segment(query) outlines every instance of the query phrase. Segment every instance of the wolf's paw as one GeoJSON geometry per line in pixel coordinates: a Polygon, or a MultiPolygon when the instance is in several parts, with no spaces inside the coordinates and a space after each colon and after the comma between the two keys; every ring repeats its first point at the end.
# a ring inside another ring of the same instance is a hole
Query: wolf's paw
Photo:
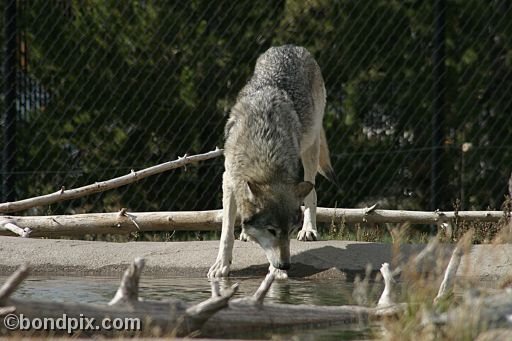
{"type": "Polygon", "coordinates": [[[302,241],[317,241],[318,239],[318,232],[315,230],[310,229],[306,229],[306,230],[303,229],[299,231],[297,236],[297,240],[302,241]]]}
{"type": "Polygon", "coordinates": [[[227,264],[221,260],[217,260],[211,267],[208,272],[208,278],[213,278],[226,277],[228,276],[230,271],[230,267],[229,263],[227,264]]]}
{"type": "Polygon", "coordinates": [[[249,241],[249,236],[243,231],[242,230],[239,238],[240,241],[244,241],[245,242],[249,241]]]}
{"type": "Polygon", "coordinates": [[[269,272],[273,274],[275,279],[278,280],[284,280],[288,279],[288,275],[286,270],[283,270],[275,268],[274,266],[270,264],[269,268],[269,272]]]}

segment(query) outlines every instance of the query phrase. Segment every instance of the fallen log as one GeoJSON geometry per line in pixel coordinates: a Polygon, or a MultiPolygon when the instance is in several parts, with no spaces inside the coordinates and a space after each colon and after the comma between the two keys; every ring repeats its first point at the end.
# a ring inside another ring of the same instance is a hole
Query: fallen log
{"type": "Polygon", "coordinates": [[[132,183],[147,177],[173,169],[185,166],[191,163],[205,160],[217,157],[223,154],[223,150],[217,148],[207,153],[181,157],[176,160],[167,162],[137,171],[132,170],[129,174],[123,176],[73,189],[66,189],[63,187],[56,192],[36,197],[21,200],[13,202],[0,203],[0,213],[7,213],[25,210],[33,207],[45,205],[78,198],[92,194],[105,191],[132,183]]]}
{"type": "Polygon", "coordinates": [[[127,234],[138,231],[163,231],[186,230],[190,231],[205,230],[216,230],[221,228],[222,214],[221,210],[178,212],[128,212],[122,210],[117,213],[99,213],[68,215],[38,216],[0,216],[0,235],[11,235],[15,234],[22,235],[21,231],[30,231],[22,236],[40,237],[77,236],[91,234],[127,234]],[[19,227],[14,232],[12,226],[19,227]],[[9,223],[11,228],[6,227],[9,223]]]}
{"type": "Polygon", "coordinates": [[[28,268],[21,267],[6,283],[0,291],[0,314],[5,315],[4,320],[8,323],[0,327],[0,334],[14,329],[19,331],[21,318],[25,319],[34,332],[34,321],[48,320],[57,321],[64,318],[68,321],[78,321],[70,327],[70,322],[63,328],[35,328],[38,333],[51,335],[74,332],[84,335],[182,335],[189,335],[200,329],[201,335],[221,335],[227,332],[245,331],[264,328],[288,327],[299,326],[303,328],[312,328],[324,325],[358,323],[365,323],[373,318],[394,315],[400,312],[402,308],[398,305],[381,308],[374,308],[358,306],[324,306],[273,304],[263,304],[263,300],[274,279],[274,274],[268,274],[254,295],[250,297],[231,299],[237,289],[236,285],[222,292],[219,288],[218,282],[212,282],[212,298],[192,306],[180,300],[158,301],[143,301],[138,298],[138,283],[143,265],[143,259],[136,259],[125,273],[121,284],[115,296],[108,305],[67,303],[17,299],[9,297],[28,274],[28,268]],[[105,328],[102,321],[113,321],[119,320],[126,329],[114,331],[105,328]],[[18,324],[9,325],[11,320],[16,320],[18,324]]]}
{"type": "MultiPolygon", "coordinates": [[[[91,234],[126,234],[138,231],[173,231],[177,230],[202,231],[220,230],[222,222],[222,210],[167,212],[129,212],[124,209],[116,213],[98,213],[67,215],[39,216],[0,216],[0,235],[16,235],[35,237],[73,236],[91,234]]],[[[324,223],[402,223],[409,222],[413,224],[439,224],[456,218],[459,221],[475,221],[498,222],[505,217],[505,213],[501,211],[488,211],[432,212],[389,210],[377,210],[374,206],[369,208],[354,209],[328,208],[318,207],[317,212],[317,221],[324,223]]]]}
{"type": "Polygon", "coordinates": [[[379,210],[375,205],[367,208],[357,208],[353,209],[339,208],[331,208],[317,207],[317,221],[327,223],[332,222],[336,223],[340,222],[353,223],[403,223],[407,222],[413,224],[438,224],[456,219],[459,221],[470,221],[497,222],[506,217],[506,213],[502,211],[442,211],[438,210],[433,212],[425,211],[391,210],[379,210]]]}
{"type": "Polygon", "coordinates": [[[366,324],[373,320],[377,320],[386,317],[396,316],[404,311],[405,305],[391,303],[386,306],[371,307],[351,305],[335,306],[318,306],[301,304],[297,305],[283,304],[263,304],[264,295],[270,286],[274,278],[273,274],[269,273],[254,296],[249,298],[232,299],[227,307],[221,310],[205,323],[201,329],[203,335],[219,337],[227,336],[241,332],[288,327],[313,328],[330,325],[366,324]]]}
{"type": "Polygon", "coordinates": [[[212,282],[212,298],[192,306],[178,299],[163,301],[143,301],[138,298],[138,284],[144,263],[142,259],[136,259],[126,271],[124,275],[119,289],[114,298],[108,305],[52,302],[9,298],[16,288],[28,274],[28,268],[23,266],[11,276],[0,290],[0,316],[4,315],[4,324],[0,326],[0,335],[12,332],[26,332],[30,335],[39,334],[50,335],[67,334],[90,335],[159,335],[168,334],[180,336],[187,335],[197,330],[215,313],[226,306],[229,300],[237,290],[237,284],[221,293],[217,282],[212,282]]]}

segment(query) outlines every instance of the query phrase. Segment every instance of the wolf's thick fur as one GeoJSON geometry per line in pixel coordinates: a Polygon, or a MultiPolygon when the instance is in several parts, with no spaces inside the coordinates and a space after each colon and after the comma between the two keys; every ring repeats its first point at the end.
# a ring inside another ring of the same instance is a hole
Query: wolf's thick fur
{"type": "Polygon", "coordinates": [[[208,273],[209,277],[228,276],[232,257],[235,218],[238,211],[242,221],[242,234],[258,243],[264,250],[271,265],[278,269],[288,269],[290,265],[289,236],[298,226],[302,217],[301,204],[305,203],[304,222],[297,238],[304,241],[317,239],[316,220],[316,193],[314,189],[316,171],[329,178],[334,178],[322,124],[326,98],[324,84],[320,69],[315,60],[305,48],[287,45],[269,49],[258,58],[253,76],[240,93],[232,110],[225,129],[225,171],[223,177],[223,218],[221,240],[217,260],[208,273]],[[303,161],[304,181],[300,178],[301,168],[299,161],[303,161]]]}

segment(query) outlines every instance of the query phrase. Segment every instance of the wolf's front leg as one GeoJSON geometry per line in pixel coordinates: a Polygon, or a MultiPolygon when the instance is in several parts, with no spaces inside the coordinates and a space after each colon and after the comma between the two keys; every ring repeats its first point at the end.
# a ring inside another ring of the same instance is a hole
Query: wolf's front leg
{"type": "Polygon", "coordinates": [[[208,278],[223,277],[227,277],[230,271],[230,267],[232,260],[232,255],[234,240],[234,227],[236,216],[236,204],[234,195],[227,175],[225,171],[223,179],[223,211],[221,236],[218,254],[216,261],[211,267],[208,272],[208,278]]]}
{"type": "Polygon", "coordinates": [[[297,239],[301,241],[315,241],[319,239],[317,230],[316,225],[316,209],[317,197],[315,189],[313,189],[307,196],[304,201],[305,206],[304,215],[304,220],[302,229],[298,233],[297,239]]]}
{"type": "Polygon", "coordinates": [[[248,235],[247,235],[243,229],[242,230],[240,234],[239,239],[239,240],[245,242],[249,241],[250,239],[248,235]]]}
{"type": "MultiPolygon", "coordinates": [[[[304,219],[302,228],[297,235],[297,239],[300,241],[313,241],[318,240],[318,234],[316,224],[316,218],[317,196],[314,187],[304,200],[304,204],[305,208],[304,213],[304,219]]],[[[319,139],[318,137],[314,144],[307,149],[301,154],[301,157],[304,169],[304,180],[315,184],[315,179],[318,167],[319,157],[319,139]]]]}
{"type": "Polygon", "coordinates": [[[271,263],[269,266],[269,273],[272,273],[277,280],[284,280],[288,279],[288,275],[287,270],[283,270],[275,268],[271,263]]]}

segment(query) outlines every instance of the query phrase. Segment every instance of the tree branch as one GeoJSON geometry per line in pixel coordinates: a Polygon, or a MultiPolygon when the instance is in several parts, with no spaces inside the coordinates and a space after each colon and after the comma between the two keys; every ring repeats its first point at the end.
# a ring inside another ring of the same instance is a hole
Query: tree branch
{"type": "Polygon", "coordinates": [[[138,294],[140,277],[145,263],[143,258],[136,258],[134,261],[125,272],[122,279],[120,286],[117,291],[113,299],[109,303],[109,305],[113,305],[117,304],[121,302],[126,303],[133,303],[138,302],[138,294]]]}
{"type": "Polygon", "coordinates": [[[29,274],[29,269],[27,265],[23,265],[11,275],[0,289],[0,305],[10,297],[10,296],[17,288],[29,274]]]}
{"type": "Polygon", "coordinates": [[[378,301],[377,306],[378,308],[383,307],[387,307],[395,304],[392,298],[393,288],[392,283],[393,285],[393,276],[388,263],[383,263],[380,269],[384,282],[384,288],[382,293],[378,301]]]}
{"type": "Polygon", "coordinates": [[[126,175],[105,181],[99,182],[74,189],[65,190],[63,187],[56,192],[49,194],[13,202],[0,203],[0,213],[14,212],[28,209],[33,207],[52,204],[58,202],[79,198],[88,195],[105,191],[132,183],[144,178],[170,170],[181,167],[194,162],[201,161],[217,157],[223,154],[223,149],[218,149],[202,154],[181,157],[176,160],[167,162],[138,171],[133,171],[126,175]]]}
{"type": "Polygon", "coordinates": [[[436,304],[440,301],[449,296],[453,291],[455,284],[455,280],[456,274],[460,264],[462,257],[471,244],[473,234],[471,230],[460,239],[455,248],[445,271],[443,280],[441,284],[437,295],[434,299],[434,304],[436,304]]]}
{"type": "Polygon", "coordinates": [[[22,228],[13,223],[12,221],[0,219],[0,233],[2,230],[9,231],[22,237],[29,237],[29,236],[32,231],[30,228],[22,228]]]}

